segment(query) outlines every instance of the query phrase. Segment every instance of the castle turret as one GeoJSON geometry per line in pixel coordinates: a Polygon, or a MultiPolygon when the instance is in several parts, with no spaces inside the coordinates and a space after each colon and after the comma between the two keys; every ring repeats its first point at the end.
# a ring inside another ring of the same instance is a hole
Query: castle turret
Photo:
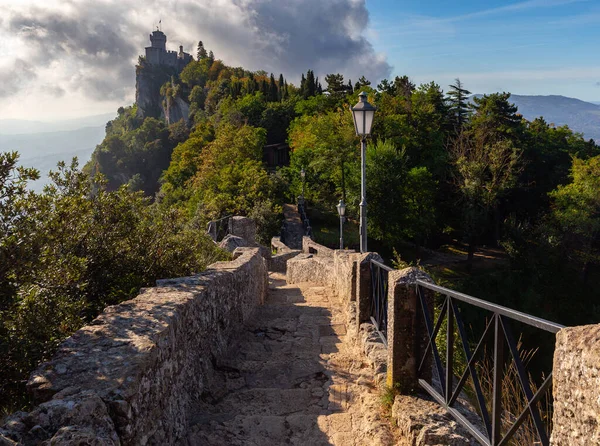
{"type": "Polygon", "coordinates": [[[150,35],[151,47],[159,49],[163,51],[166,51],[166,44],[167,38],[165,34],[159,30],[156,30],[150,35]]]}

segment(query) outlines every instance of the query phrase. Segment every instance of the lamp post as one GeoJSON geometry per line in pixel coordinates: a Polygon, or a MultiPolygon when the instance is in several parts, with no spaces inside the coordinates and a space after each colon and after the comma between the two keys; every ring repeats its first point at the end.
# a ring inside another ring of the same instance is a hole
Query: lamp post
{"type": "Polygon", "coordinates": [[[300,173],[302,180],[302,201],[304,202],[305,183],[305,177],[306,173],[304,168],[303,166],[300,172],[300,173]]]}
{"type": "Polygon", "coordinates": [[[338,213],[340,217],[340,250],[344,250],[343,237],[343,224],[345,216],[345,211],[346,207],[344,201],[340,200],[338,205],[336,206],[337,208],[338,213]]]}
{"type": "Polygon", "coordinates": [[[359,93],[359,101],[355,106],[350,108],[352,112],[355,127],[356,135],[361,137],[361,192],[360,213],[360,253],[367,252],[367,213],[366,190],[366,137],[370,135],[375,112],[376,108],[367,101],[367,96],[365,92],[359,93]]]}

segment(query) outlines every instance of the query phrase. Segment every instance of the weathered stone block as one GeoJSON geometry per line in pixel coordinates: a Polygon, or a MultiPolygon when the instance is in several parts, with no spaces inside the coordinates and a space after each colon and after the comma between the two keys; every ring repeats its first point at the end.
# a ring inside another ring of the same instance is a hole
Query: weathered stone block
{"type": "Polygon", "coordinates": [[[396,422],[401,437],[405,444],[412,446],[474,446],[478,444],[475,440],[471,438],[465,430],[447,414],[445,410],[436,403],[419,398],[405,395],[398,395],[395,399],[392,409],[392,417],[396,422]]]}
{"type": "Polygon", "coordinates": [[[553,429],[551,437],[551,444],[555,446],[572,446],[595,445],[600,444],[600,325],[591,325],[565,328],[557,333],[553,370],[553,392],[554,402],[553,429]]]}
{"type": "Polygon", "coordinates": [[[229,234],[219,243],[219,247],[224,250],[229,252],[233,252],[236,248],[243,247],[248,247],[252,246],[247,240],[241,237],[229,234]]]}
{"type": "Polygon", "coordinates": [[[323,256],[333,256],[334,250],[326,247],[315,242],[312,238],[308,236],[304,236],[302,239],[302,249],[303,253],[308,254],[317,254],[323,256]]]}
{"type": "Polygon", "coordinates": [[[311,282],[333,287],[334,280],[333,275],[333,263],[331,257],[323,257],[310,254],[300,254],[292,259],[287,261],[287,267],[286,280],[288,284],[307,282],[311,282]]]}
{"type": "Polygon", "coordinates": [[[248,242],[249,246],[254,246],[256,243],[256,223],[251,219],[247,217],[239,216],[234,216],[229,219],[229,234],[240,237],[248,242]]]}
{"type": "MultiPolygon", "coordinates": [[[[422,270],[413,267],[401,270],[391,271],[388,276],[388,319],[387,331],[388,353],[387,385],[391,387],[395,386],[403,393],[412,393],[418,386],[418,368],[428,342],[428,335],[415,285],[418,279],[432,283],[430,276],[422,270]]],[[[427,300],[429,311],[433,310],[432,294],[427,289],[422,289],[423,296],[427,300]]],[[[422,372],[423,378],[428,379],[431,374],[429,369],[422,372]]],[[[429,368],[429,363],[424,365],[429,368]]]]}

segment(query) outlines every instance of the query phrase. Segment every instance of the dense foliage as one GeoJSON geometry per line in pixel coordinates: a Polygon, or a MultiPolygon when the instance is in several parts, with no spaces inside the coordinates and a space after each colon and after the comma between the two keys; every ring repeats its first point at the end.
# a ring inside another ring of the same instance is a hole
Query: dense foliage
{"type": "Polygon", "coordinates": [[[154,285],[155,279],[180,276],[203,270],[209,263],[227,258],[214,244],[177,209],[163,209],[149,203],[149,199],[125,186],[110,192],[102,178],[91,179],[79,170],[75,160],[70,167],[60,163],[57,171],[51,174],[52,183],[40,194],[26,190],[27,181],[38,176],[35,170],[16,167],[17,153],[0,153],[0,313],[0,392],[3,406],[14,407],[22,403],[23,385],[30,371],[41,361],[48,359],[61,341],[94,317],[106,307],[135,296],[141,287],[154,285]]]}

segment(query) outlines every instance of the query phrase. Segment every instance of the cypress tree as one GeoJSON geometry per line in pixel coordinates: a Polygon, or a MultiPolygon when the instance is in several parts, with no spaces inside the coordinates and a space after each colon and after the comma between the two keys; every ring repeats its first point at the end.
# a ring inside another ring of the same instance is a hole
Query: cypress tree
{"type": "Polygon", "coordinates": [[[315,89],[317,94],[321,95],[323,92],[322,86],[317,76],[315,83],[316,84],[316,88],[315,89]]]}
{"type": "Polygon", "coordinates": [[[278,82],[278,97],[279,101],[282,101],[283,99],[283,95],[284,81],[283,74],[280,74],[278,82]]]}
{"type": "Polygon", "coordinates": [[[302,73],[300,85],[300,92],[301,96],[305,99],[307,98],[306,91],[306,79],[304,73],[302,73]]]}
{"type": "Polygon", "coordinates": [[[314,73],[311,69],[307,71],[306,84],[306,96],[309,97],[314,96],[316,91],[316,86],[314,73]]]}
{"type": "Polygon", "coordinates": [[[288,87],[287,81],[284,80],[284,83],[282,95],[282,99],[285,100],[289,98],[288,87]]]}
{"type": "Polygon", "coordinates": [[[277,101],[278,99],[278,92],[277,87],[273,73],[271,73],[270,76],[269,82],[268,101],[273,102],[277,101]]]}

